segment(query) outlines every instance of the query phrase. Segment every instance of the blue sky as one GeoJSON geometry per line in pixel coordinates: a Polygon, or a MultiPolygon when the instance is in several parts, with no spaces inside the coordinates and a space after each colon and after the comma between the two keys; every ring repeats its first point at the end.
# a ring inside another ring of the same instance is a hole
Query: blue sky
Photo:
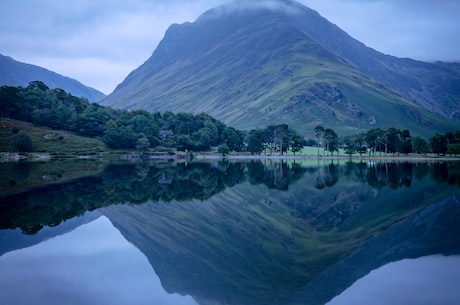
{"type": "MultiPolygon", "coordinates": [[[[20,61],[45,67],[56,72],[76,79],[107,94],[111,92],[127,75],[150,57],[170,24],[193,21],[205,10],[229,1],[225,0],[197,0],[193,1],[175,0],[78,0],[2,0],[0,7],[0,53],[14,58],[20,61]]],[[[407,57],[427,61],[460,61],[460,19],[457,14],[460,10],[460,0],[327,0],[298,0],[302,3],[315,10],[357,39],[378,51],[400,57],[407,57]]]]}

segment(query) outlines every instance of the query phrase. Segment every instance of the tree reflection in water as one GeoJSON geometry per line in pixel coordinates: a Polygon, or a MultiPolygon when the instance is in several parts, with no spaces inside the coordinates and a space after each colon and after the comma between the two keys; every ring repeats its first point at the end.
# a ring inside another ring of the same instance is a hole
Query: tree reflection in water
{"type": "MultiPolygon", "coordinates": [[[[194,199],[205,200],[226,189],[247,181],[253,185],[263,184],[270,189],[285,191],[289,190],[289,185],[301,179],[305,174],[309,175],[315,173],[314,187],[319,190],[334,187],[340,179],[365,183],[377,189],[387,187],[394,189],[411,186],[413,179],[422,180],[428,176],[437,182],[460,186],[460,165],[454,162],[432,163],[356,163],[348,162],[342,165],[332,162],[315,166],[305,166],[298,162],[266,160],[264,161],[199,163],[186,163],[170,164],[166,163],[110,164],[98,175],[78,179],[66,183],[53,185],[19,193],[0,197],[0,229],[11,228],[21,228],[25,234],[34,234],[44,226],[56,226],[64,220],[81,215],[86,211],[90,211],[115,204],[142,204],[149,201],[184,201],[194,199]]],[[[14,167],[8,164],[9,170],[4,176],[9,177],[10,185],[14,186],[25,181],[38,170],[38,164],[19,163],[14,167]]],[[[65,169],[60,164],[60,172],[65,173],[65,169]]],[[[44,179],[50,175],[43,175],[44,179]]]]}

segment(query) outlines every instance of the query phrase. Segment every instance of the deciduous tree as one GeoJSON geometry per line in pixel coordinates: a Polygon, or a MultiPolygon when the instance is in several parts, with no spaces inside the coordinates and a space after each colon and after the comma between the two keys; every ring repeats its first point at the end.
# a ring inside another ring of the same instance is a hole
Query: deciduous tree
{"type": "Polygon", "coordinates": [[[432,137],[430,139],[430,144],[432,152],[438,155],[445,154],[447,153],[447,146],[448,142],[447,141],[447,137],[438,133],[437,133],[432,137]]]}
{"type": "Polygon", "coordinates": [[[290,143],[291,151],[292,151],[294,155],[298,152],[302,150],[304,146],[305,140],[302,136],[296,133],[290,137],[290,143]]]}
{"type": "Polygon", "coordinates": [[[324,130],[324,140],[326,148],[326,150],[331,152],[331,154],[332,156],[334,151],[338,151],[338,137],[337,133],[333,130],[329,128],[328,128],[324,130]]]}
{"type": "Polygon", "coordinates": [[[430,148],[428,142],[424,139],[420,137],[417,136],[412,139],[412,150],[414,153],[421,154],[425,154],[429,152],[430,148]]]}
{"type": "Polygon", "coordinates": [[[251,130],[248,134],[247,143],[247,147],[248,151],[252,154],[259,154],[263,151],[264,137],[264,132],[260,130],[251,130]]]}
{"type": "Polygon", "coordinates": [[[324,127],[320,125],[319,125],[314,128],[315,136],[317,139],[317,154],[319,158],[319,153],[320,145],[322,138],[324,134],[324,127]]]}

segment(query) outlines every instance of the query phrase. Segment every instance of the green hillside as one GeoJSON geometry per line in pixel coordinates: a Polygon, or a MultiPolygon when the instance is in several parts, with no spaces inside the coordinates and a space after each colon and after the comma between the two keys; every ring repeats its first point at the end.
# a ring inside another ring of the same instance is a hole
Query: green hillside
{"type": "MultiPolygon", "coordinates": [[[[319,124],[327,125],[344,135],[378,127],[385,129],[392,126],[403,129],[413,130],[415,135],[428,136],[436,132],[459,129],[460,124],[438,114],[444,111],[434,111],[443,103],[433,104],[429,110],[377,77],[379,70],[381,74],[391,74],[389,68],[394,58],[389,58],[383,70],[374,62],[383,60],[365,47],[341,31],[331,32],[324,31],[324,35],[336,35],[336,37],[316,37],[301,25],[289,20],[289,13],[265,9],[243,11],[233,10],[220,14],[217,9],[206,13],[195,22],[171,26],[150,59],[129,75],[110,96],[103,100],[102,104],[125,109],[146,109],[152,111],[190,111],[196,113],[205,112],[236,128],[249,129],[258,128],[276,123],[288,123],[305,136],[311,136],[313,127],[319,124]],[[368,59],[369,65],[374,66],[372,74],[351,60],[361,56],[368,59]],[[353,48],[342,52],[337,52],[337,43],[332,46],[325,43],[327,39],[343,42],[344,48],[353,48]]],[[[295,17],[304,16],[307,23],[311,20],[312,26],[319,22],[318,29],[332,26],[325,19],[318,21],[308,9],[299,7],[295,17]]],[[[395,72],[395,84],[399,75],[395,72]]]]}

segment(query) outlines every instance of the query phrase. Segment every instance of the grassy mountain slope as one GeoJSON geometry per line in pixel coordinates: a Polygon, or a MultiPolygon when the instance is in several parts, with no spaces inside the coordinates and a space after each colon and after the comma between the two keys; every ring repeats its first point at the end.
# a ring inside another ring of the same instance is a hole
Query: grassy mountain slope
{"type": "MultiPolygon", "coordinates": [[[[352,62],[353,57],[359,58],[361,53],[366,58],[375,53],[350,37],[314,12],[302,6],[288,2],[294,8],[295,12],[259,8],[250,10],[229,9],[225,6],[205,13],[196,22],[171,26],[150,59],[128,76],[102,103],[119,108],[134,109],[140,108],[156,111],[179,111],[206,112],[237,128],[250,129],[276,123],[288,123],[305,135],[311,134],[314,126],[324,124],[344,133],[350,133],[371,128],[395,126],[402,129],[410,129],[416,134],[428,136],[435,131],[453,130],[460,126],[439,115],[431,112],[415,101],[409,99],[393,86],[388,86],[362,67],[358,61],[352,62]],[[309,32],[313,28],[318,28],[316,36],[309,32]],[[337,42],[334,46],[323,42],[330,40],[337,42]],[[341,52],[337,51],[339,44],[346,50],[341,52]],[[337,33],[330,33],[329,27],[336,29],[337,33]],[[354,55],[347,57],[344,52],[354,55]]],[[[379,57],[361,62],[362,65],[379,61],[379,57]]]]}
{"type": "Polygon", "coordinates": [[[456,63],[428,63],[405,58],[399,58],[381,53],[366,46],[362,43],[354,39],[335,25],[331,23],[314,11],[301,5],[290,2],[303,14],[296,14],[285,18],[285,22],[294,26],[310,38],[323,46],[332,53],[336,54],[361,71],[392,90],[397,92],[418,105],[451,120],[460,121],[460,115],[458,110],[460,108],[460,71],[456,63]]]}
{"type": "Polygon", "coordinates": [[[75,80],[58,74],[38,66],[28,64],[17,61],[10,57],[6,56],[0,54],[0,86],[21,86],[26,87],[29,82],[38,80],[43,82],[52,89],[57,88],[63,89],[75,96],[87,98],[91,102],[97,102],[103,99],[105,95],[97,90],[86,86],[75,80]]]}

